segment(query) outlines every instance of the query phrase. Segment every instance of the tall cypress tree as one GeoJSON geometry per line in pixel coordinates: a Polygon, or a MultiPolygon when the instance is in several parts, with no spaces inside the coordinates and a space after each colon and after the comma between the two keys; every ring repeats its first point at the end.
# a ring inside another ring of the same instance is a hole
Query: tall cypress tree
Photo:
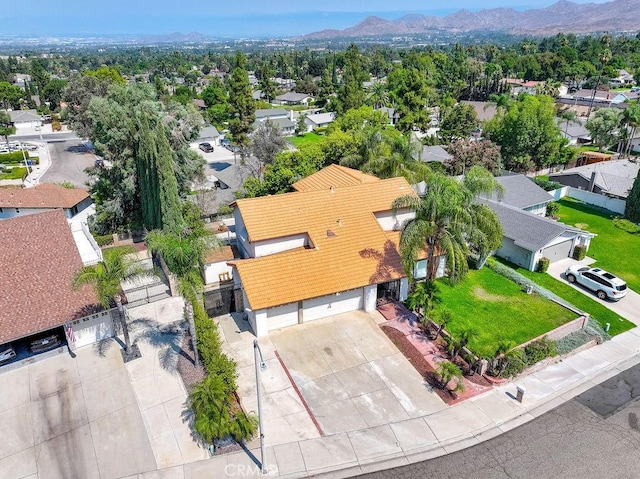
{"type": "Polygon", "coordinates": [[[163,230],[175,234],[180,234],[184,227],[184,223],[182,215],[182,209],[178,191],[178,184],[174,168],[173,154],[168,141],[166,132],[161,122],[162,121],[158,121],[154,134],[157,146],[156,167],[156,171],[158,183],[157,187],[160,206],[163,230]]]}
{"type": "Polygon", "coordinates": [[[246,149],[249,144],[249,135],[252,125],[255,120],[255,102],[252,96],[252,90],[250,85],[246,68],[246,59],[242,53],[238,52],[235,59],[236,64],[228,80],[229,100],[229,105],[234,116],[229,123],[229,128],[233,136],[234,141],[240,148],[241,157],[244,160],[246,153],[246,149]]]}
{"type": "Polygon", "coordinates": [[[156,160],[158,153],[156,143],[151,131],[148,117],[142,114],[138,122],[138,127],[139,135],[135,155],[138,190],[140,197],[140,202],[142,213],[142,219],[144,227],[150,231],[162,227],[162,219],[160,207],[160,200],[158,194],[157,177],[156,173],[157,169],[156,160]]]}
{"type": "Polygon", "coordinates": [[[640,174],[635,179],[631,190],[628,196],[626,201],[625,212],[625,217],[629,220],[636,223],[640,223],[640,174]]]}

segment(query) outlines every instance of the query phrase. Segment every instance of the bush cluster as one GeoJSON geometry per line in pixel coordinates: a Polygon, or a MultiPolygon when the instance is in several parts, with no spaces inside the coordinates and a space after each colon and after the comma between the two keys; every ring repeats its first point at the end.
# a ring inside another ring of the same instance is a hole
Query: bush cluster
{"type": "Polygon", "coordinates": [[[631,234],[640,234],[640,226],[626,219],[622,218],[614,218],[612,221],[616,227],[631,234]]]}
{"type": "Polygon", "coordinates": [[[101,247],[114,244],[113,243],[113,235],[95,235],[94,238],[97,244],[101,247]]]}
{"type": "Polygon", "coordinates": [[[551,181],[547,180],[549,179],[541,178],[538,177],[533,179],[535,183],[546,191],[550,191],[562,188],[564,186],[563,185],[557,182],[551,181]]]}
{"type": "Polygon", "coordinates": [[[521,373],[524,369],[537,363],[548,357],[552,357],[557,355],[555,343],[545,337],[531,343],[519,350],[513,351],[507,361],[507,364],[501,374],[502,377],[514,377],[521,373]]]}
{"type": "Polygon", "coordinates": [[[586,246],[582,245],[576,245],[574,248],[573,254],[573,258],[579,261],[583,260],[586,256],[586,252],[587,252],[586,246]]]}
{"type": "Polygon", "coordinates": [[[545,257],[543,257],[539,260],[538,267],[538,272],[542,273],[546,273],[548,269],[550,263],[550,259],[545,257]]]}
{"type": "Polygon", "coordinates": [[[0,154],[0,164],[11,165],[24,163],[25,157],[28,161],[30,158],[29,153],[26,149],[24,152],[24,158],[22,151],[15,151],[13,152],[0,154]]]}

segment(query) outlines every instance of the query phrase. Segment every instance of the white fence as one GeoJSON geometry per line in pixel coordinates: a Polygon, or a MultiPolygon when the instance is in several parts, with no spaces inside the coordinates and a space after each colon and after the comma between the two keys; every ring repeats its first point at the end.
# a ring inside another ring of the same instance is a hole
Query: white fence
{"type": "Polygon", "coordinates": [[[567,186],[548,192],[553,196],[556,201],[565,196],[576,199],[585,203],[609,210],[619,214],[624,214],[626,203],[626,201],[590,192],[567,186]]]}

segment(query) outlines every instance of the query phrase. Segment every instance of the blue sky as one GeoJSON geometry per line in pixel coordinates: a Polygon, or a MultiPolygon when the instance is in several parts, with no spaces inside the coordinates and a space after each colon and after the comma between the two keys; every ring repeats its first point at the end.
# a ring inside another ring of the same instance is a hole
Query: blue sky
{"type": "MultiPolygon", "coordinates": [[[[466,0],[402,0],[398,1],[380,0],[355,1],[325,0],[316,1],[296,0],[289,2],[281,0],[241,0],[237,1],[191,0],[180,2],[173,0],[57,0],[45,2],[41,0],[21,0],[14,2],[0,14],[3,25],[3,33],[10,34],[28,33],[55,34],[146,34],[196,31],[210,35],[253,37],[271,34],[282,36],[302,34],[326,28],[344,28],[352,25],[370,13],[393,19],[410,12],[441,15],[463,8],[475,10],[480,8],[509,7],[520,9],[544,7],[553,4],[554,0],[486,0],[482,2],[466,0]]],[[[572,0],[577,3],[588,3],[584,0],[572,0]]],[[[604,3],[603,0],[592,0],[593,3],[604,3]]]]}

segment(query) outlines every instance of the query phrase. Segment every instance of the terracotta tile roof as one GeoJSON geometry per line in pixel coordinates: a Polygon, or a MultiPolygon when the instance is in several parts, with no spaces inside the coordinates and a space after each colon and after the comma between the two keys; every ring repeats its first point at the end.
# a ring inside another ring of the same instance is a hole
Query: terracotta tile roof
{"type": "Polygon", "coordinates": [[[69,189],[54,184],[44,183],[31,188],[0,188],[0,207],[27,208],[71,208],[79,203],[89,197],[87,189],[77,188],[69,189]]]}
{"type": "Polygon", "coordinates": [[[86,315],[96,310],[97,298],[91,286],[86,286],[77,291],[73,290],[71,284],[74,273],[83,266],[79,253],[63,211],[58,209],[49,212],[34,214],[6,220],[0,222],[0,313],[0,344],[15,339],[64,324],[67,320],[86,315]]]}
{"type": "Polygon", "coordinates": [[[377,177],[364,173],[360,171],[335,164],[332,164],[313,174],[296,182],[292,186],[295,190],[300,191],[327,190],[331,188],[340,188],[350,186],[356,186],[364,183],[377,182],[381,180],[377,177]]]}
{"type": "Polygon", "coordinates": [[[233,260],[235,256],[231,246],[226,245],[219,249],[213,249],[208,252],[205,257],[205,263],[207,264],[220,262],[225,261],[233,260]]]}
{"type": "Polygon", "coordinates": [[[389,239],[378,223],[373,212],[390,211],[393,200],[400,196],[415,194],[404,178],[394,178],[339,189],[301,192],[258,198],[238,200],[237,206],[244,222],[250,241],[254,242],[297,234],[308,234],[312,247],[300,248],[259,258],[239,260],[230,263],[237,267],[251,309],[256,310],[397,279],[405,276],[396,245],[389,239]]]}

